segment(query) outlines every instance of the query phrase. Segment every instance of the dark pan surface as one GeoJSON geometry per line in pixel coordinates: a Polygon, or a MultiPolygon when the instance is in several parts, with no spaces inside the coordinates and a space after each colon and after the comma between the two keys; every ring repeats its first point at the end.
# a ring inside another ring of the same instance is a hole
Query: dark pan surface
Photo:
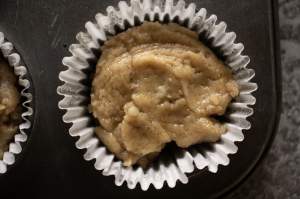
{"type": "Polygon", "coordinates": [[[216,14],[220,20],[227,22],[229,30],[235,31],[237,35],[237,40],[245,45],[245,54],[249,55],[251,59],[250,67],[255,69],[256,75],[254,79],[260,88],[254,94],[258,101],[254,107],[255,113],[250,119],[253,128],[245,133],[245,141],[239,144],[239,150],[237,154],[230,156],[230,165],[226,167],[221,166],[218,173],[214,174],[204,171],[190,177],[190,182],[186,185],[178,184],[175,189],[165,188],[159,192],[152,188],[146,192],[142,192],[139,188],[135,190],[130,190],[125,186],[115,187],[113,177],[106,177],[94,169],[93,162],[86,162],[82,156],[84,152],[76,149],[74,144],[75,140],[68,135],[68,126],[63,123],[61,119],[63,112],[58,110],[57,103],[61,98],[56,94],[56,88],[61,83],[58,79],[58,73],[65,68],[61,64],[62,57],[71,55],[67,49],[70,44],[75,43],[75,36],[77,32],[84,30],[85,21],[92,20],[97,12],[104,12],[108,5],[117,5],[117,0],[102,1],[96,0],[5,0],[0,0],[0,29],[15,46],[24,59],[32,78],[35,90],[35,120],[32,132],[26,149],[17,163],[7,174],[0,176],[0,198],[19,198],[24,197],[33,198],[98,198],[105,197],[148,198],[169,196],[175,198],[182,197],[215,198],[231,190],[247,176],[261,158],[270,144],[276,131],[280,109],[280,95],[281,91],[279,73],[280,69],[277,60],[276,28],[273,14],[274,6],[272,0],[194,0],[198,7],[206,7],[210,14],[216,14]]]}

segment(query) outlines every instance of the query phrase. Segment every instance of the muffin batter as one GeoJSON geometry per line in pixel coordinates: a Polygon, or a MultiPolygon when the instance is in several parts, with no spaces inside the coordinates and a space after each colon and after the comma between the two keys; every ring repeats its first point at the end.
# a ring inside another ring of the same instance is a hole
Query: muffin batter
{"type": "Polygon", "coordinates": [[[0,161],[3,157],[3,154],[8,148],[9,141],[13,138],[14,135],[17,131],[20,120],[20,108],[19,104],[20,100],[20,95],[17,89],[16,84],[16,78],[13,72],[9,67],[5,61],[0,57],[0,161]]]}
{"type": "Polygon", "coordinates": [[[217,141],[226,130],[225,126],[212,117],[218,115],[223,115],[232,99],[239,94],[238,86],[232,77],[231,71],[212,52],[199,41],[196,33],[178,25],[174,24],[163,25],[159,23],[146,22],[140,26],[132,28],[109,39],[102,48],[102,54],[97,66],[95,75],[92,83],[91,110],[102,126],[96,129],[97,134],[101,140],[118,158],[122,159],[125,166],[130,166],[137,163],[144,167],[155,158],[168,142],[175,141],[179,147],[185,148],[197,143],[217,141]]]}

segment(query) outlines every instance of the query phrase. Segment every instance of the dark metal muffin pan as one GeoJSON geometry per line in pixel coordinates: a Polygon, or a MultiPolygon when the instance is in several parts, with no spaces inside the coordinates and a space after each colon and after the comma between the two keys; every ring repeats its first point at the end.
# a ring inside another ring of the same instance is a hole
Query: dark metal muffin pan
{"type": "Polygon", "coordinates": [[[215,14],[228,24],[228,29],[237,33],[237,41],[243,42],[245,46],[245,54],[249,55],[251,59],[250,67],[255,70],[256,75],[253,81],[257,83],[260,88],[254,94],[257,100],[254,115],[249,118],[252,124],[252,128],[245,132],[245,140],[238,144],[239,150],[237,154],[230,156],[230,166],[221,166],[215,175],[204,170],[190,176],[189,183],[185,185],[179,183],[174,189],[166,188],[158,191],[151,187],[149,191],[144,192],[138,187],[134,190],[130,190],[124,185],[120,187],[115,186],[113,177],[106,177],[94,169],[93,162],[86,162],[82,157],[84,151],[77,150],[74,145],[75,139],[68,135],[68,126],[61,121],[62,112],[57,107],[57,103],[61,97],[56,94],[56,88],[61,83],[58,79],[58,73],[65,69],[60,62],[64,56],[69,56],[68,47],[71,43],[75,43],[75,36],[77,32],[84,30],[85,21],[92,20],[97,12],[105,12],[105,8],[110,5],[116,5],[118,0],[101,1],[97,0],[88,0],[84,1],[74,0],[18,0],[6,1],[2,0],[0,4],[0,29],[15,46],[25,62],[31,75],[34,87],[35,113],[34,124],[28,141],[20,159],[5,175],[0,176],[0,198],[19,198],[23,197],[36,198],[87,198],[116,197],[137,198],[170,197],[177,198],[181,197],[214,198],[222,196],[237,187],[253,170],[265,154],[271,143],[276,132],[276,128],[279,121],[281,97],[281,83],[277,36],[277,8],[276,1],[268,0],[194,0],[198,8],[202,7],[206,8],[210,14],[215,14]]]}

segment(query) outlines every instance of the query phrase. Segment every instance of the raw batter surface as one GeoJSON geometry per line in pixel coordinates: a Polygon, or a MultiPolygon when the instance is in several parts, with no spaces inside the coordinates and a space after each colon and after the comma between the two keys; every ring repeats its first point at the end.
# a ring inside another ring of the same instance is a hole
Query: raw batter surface
{"type": "Polygon", "coordinates": [[[223,115],[232,99],[239,94],[238,86],[232,77],[230,69],[220,60],[204,44],[199,41],[196,33],[175,24],[165,24],[146,22],[140,26],[132,28],[109,39],[102,48],[102,54],[97,66],[92,85],[91,104],[91,110],[94,116],[99,120],[101,127],[97,127],[97,134],[103,143],[119,158],[123,160],[125,166],[130,166],[137,163],[145,167],[155,158],[168,142],[175,141],[179,147],[185,148],[197,143],[217,141],[226,130],[225,126],[212,116],[223,115]]]}
{"type": "Polygon", "coordinates": [[[16,86],[17,82],[15,75],[4,59],[0,57],[0,161],[3,157],[3,153],[8,149],[9,142],[17,131],[20,120],[20,108],[19,104],[20,100],[20,95],[16,86]]]}

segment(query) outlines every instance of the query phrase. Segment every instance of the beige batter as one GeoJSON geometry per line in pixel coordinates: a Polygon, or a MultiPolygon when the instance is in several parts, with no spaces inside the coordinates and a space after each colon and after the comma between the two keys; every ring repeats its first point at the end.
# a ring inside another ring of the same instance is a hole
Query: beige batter
{"type": "Polygon", "coordinates": [[[20,108],[19,104],[20,100],[20,95],[16,87],[16,78],[13,72],[9,67],[5,61],[0,56],[0,161],[3,157],[3,154],[8,148],[9,141],[13,138],[14,135],[17,131],[20,120],[20,108]]]}
{"type": "Polygon", "coordinates": [[[91,103],[91,110],[93,114],[99,121],[102,127],[97,127],[97,134],[101,140],[118,158],[122,159],[125,166],[129,166],[138,163],[144,167],[155,158],[168,142],[175,141],[179,147],[185,148],[197,143],[217,141],[226,130],[225,126],[211,116],[223,115],[230,101],[239,94],[238,86],[232,77],[231,72],[213,53],[199,41],[196,33],[178,25],[174,24],[163,25],[159,23],[146,22],[141,26],[132,28],[109,39],[102,48],[102,54],[97,66],[92,86],[91,103]]]}

